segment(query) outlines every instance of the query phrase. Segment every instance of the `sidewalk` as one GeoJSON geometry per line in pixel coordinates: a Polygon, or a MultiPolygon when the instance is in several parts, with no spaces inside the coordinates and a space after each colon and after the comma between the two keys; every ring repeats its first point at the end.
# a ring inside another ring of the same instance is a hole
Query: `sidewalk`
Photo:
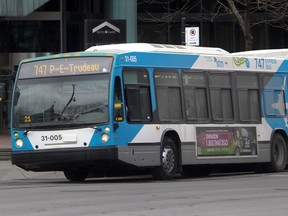
{"type": "Polygon", "coordinates": [[[12,165],[10,160],[11,156],[10,131],[4,131],[0,132],[0,183],[2,182],[14,180],[40,180],[42,181],[44,179],[48,181],[58,181],[60,180],[67,181],[64,176],[65,175],[61,172],[29,172],[22,169],[16,166],[12,165]]]}
{"type": "Polygon", "coordinates": [[[0,132],[0,150],[5,149],[9,149],[10,151],[11,147],[11,142],[10,135],[10,131],[2,131],[4,132],[0,132]]]}
{"type": "Polygon", "coordinates": [[[10,160],[11,156],[10,157],[11,150],[11,146],[10,131],[4,131],[0,132],[0,161],[6,160],[10,160]]]}
{"type": "Polygon", "coordinates": [[[4,182],[7,182],[11,183],[11,181],[21,181],[21,183],[31,181],[38,181],[45,182],[43,181],[51,182],[60,181],[67,182],[67,181],[63,173],[64,172],[32,172],[26,171],[16,166],[11,164],[11,161],[5,160],[7,161],[4,160],[0,161],[0,184],[4,182]]]}

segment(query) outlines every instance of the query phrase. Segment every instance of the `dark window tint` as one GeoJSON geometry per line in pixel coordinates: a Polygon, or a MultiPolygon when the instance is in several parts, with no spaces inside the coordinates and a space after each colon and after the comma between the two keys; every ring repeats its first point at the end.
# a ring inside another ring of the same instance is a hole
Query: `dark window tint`
{"type": "Polygon", "coordinates": [[[151,108],[150,99],[149,88],[147,87],[134,87],[136,88],[131,87],[127,87],[126,90],[127,101],[128,109],[128,115],[130,120],[133,121],[150,121],[151,119],[151,108]]]}
{"type": "Polygon", "coordinates": [[[179,75],[177,71],[157,70],[154,73],[154,77],[155,81],[157,98],[157,103],[159,115],[160,120],[165,121],[178,121],[182,119],[182,115],[180,87],[179,75]]]}
{"type": "Polygon", "coordinates": [[[208,118],[207,92],[206,87],[206,81],[204,73],[190,72],[185,72],[184,71],[183,76],[184,95],[185,101],[186,115],[188,120],[207,120],[208,118]]]}
{"type": "Polygon", "coordinates": [[[238,102],[239,116],[241,121],[259,121],[260,119],[260,114],[259,93],[259,85],[258,78],[256,74],[237,74],[236,76],[237,94],[238,98],[238,102]]]}
{"type": "Polygon", "coordinates": [[[0,39],[1,40],[0,47],[0,52],[60,52],[60,21],[24,21],[6,21],[0,22],[0,32],[1,30],[0,39]]]}
{"type": "Polygon", "coordinates": [[[212,73],[214,74],[210,74],[209,78],[210,92],[211,101],[212,115],[213,120],[220,121],[225,121],[232,120],[233,118],[233,111],[232,96],[232,92],[230,78],[229,74],[220,74],[212,73]]]}
{"type": "Polygon", "coordinates": [[[44,4],[35,11],[40,12],[55,11],[60,11],[60,2],[62,1],[56,0],[49,0],[48,2],[44,4]]]}
{"type": "Polygon", "coordinates": [[[181,107],[180,92],[179,88],[159,87],[157,89],[157,100],[158,104],[159,116],[160,120],[167,121],[171,120],[172,121],[176,121],[181,119],[182,118],[181,107]]]}
{"type": "Polygon", "coordinates": [[[114,120],[117,121],[123,121],[124,114],[123,107],[122,91],[120,77],[118,76],[115,77],[114,92],[114,120]]]}
{"type": "Polygon", "coordinates": [[[124,79],[125,90],[128,120],[133,121],[151,121],[152,119],[150,92],[149,77],[147,71],[144,69],[124,69],[123,75],[124,79]]]}

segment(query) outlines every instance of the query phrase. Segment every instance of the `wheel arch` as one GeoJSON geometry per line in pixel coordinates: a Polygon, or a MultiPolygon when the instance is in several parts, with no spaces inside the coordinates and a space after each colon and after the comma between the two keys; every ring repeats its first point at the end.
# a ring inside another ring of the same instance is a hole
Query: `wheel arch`
{"type": "MultiPolygon", "coordinates": [[[[277,128],[273,130],[271,134],[270,141],[271,145],[269,146],[272,148],[272,144],[274,136],[277,134],[281,135],[283,138],[286,144],[286,152],[288,156],[288,136],[285,130],[280,128],[277,128]]],[[[286,163],[288,166],[288,159],[286,163]]],[[[272,149],[270,150],[272,151],[272,149]]]]}
{"type": "Polygon", "coordinates": [[[273,130],[271,134],[271,139],[270,137],[271,141],[272,141],[272,140],[275,135],[275,134],[279,134],[282,135],[282,136],[286,142],[286,145],[288,141],[288,137],[287,134],[284,129],[278,128],[277,128],[273,130]]]}
{"type": "Polygon", "coordinates": [[[178,152],[178,156],[179,162],[178,160],[179,165],[182,165],[182,161],[181,146],[181,140],[179,134],[173,129],[166,129],[163,133],[161,139],[161,144],[163,143],[164,137],[168,137],[172,139],[174,142],[176,146],[178,152]]]}

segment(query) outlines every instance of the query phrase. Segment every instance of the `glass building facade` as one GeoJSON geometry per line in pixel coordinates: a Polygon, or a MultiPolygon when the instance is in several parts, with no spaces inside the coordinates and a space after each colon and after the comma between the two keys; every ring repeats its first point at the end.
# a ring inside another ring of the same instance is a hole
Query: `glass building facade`
{"type": "MultiPolygon", "coordinates": [[[[48,0],[25,16],[21,15],[18,16],[0,15],[0,83],[5,90],[4,95],[0,103],[0,132],[9,128],[9,114],[14,77],[20,60],[26,58],[52,54],[53,53],[78,51],[84,49],[85,39],[85,34],[84,21],[88,19],[97,20],[101,20],[122,19],[126,20],[127,32],[127,42],[139,42],[173,44],[183,44],[183,34],[180,34],[184,27],[190,27],[197,26],[200,30],[200,46],[220,47],[230,52],[241,51],[244,49],[245,45],[243,34],[238,24],[232,15],[220,11],[216,17],[217,5],[217,0],[159,0],[155,1],[147,0],[86,0],[82,1],[78,0],[48,0]],[[185,26],[182,25],[185,18],[185,26]],[[136,22],[136,26],[132,27],[136,22]]],[[[285,29],[276,28],[264,23],[256,25],[252,28],[253,39],[253,49],[280,48],[288,47],[288,34],[285,29]]],[[[255,13],[251,19],[256,21],[260,19],[263,14],[259,14],[255,13]]],[[[1,5],[5,0],[0,0],[1,5]]]]}

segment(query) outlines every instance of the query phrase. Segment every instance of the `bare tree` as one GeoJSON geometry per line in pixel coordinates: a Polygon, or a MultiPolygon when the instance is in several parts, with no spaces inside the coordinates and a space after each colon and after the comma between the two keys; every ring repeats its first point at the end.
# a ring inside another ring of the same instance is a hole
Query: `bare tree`
{"type": "Polygon", "coordinates": [[[169,22],[173,21],[183,14],[186,14],[199,4],[201,0],[186,0],[181,2],[178,0],[138,0],[138,5],[147,4],[151,6],[149,9],[158,7],[163,12],[161,16],[156,16],[148,10],[146,10],[146,13],[150,16],[142,17],[143,22],[144,21],[161,22],[169,22]],[[176,3],[179,6],[175,8],[170,7],[171,5],[176,3]]]}
{"type": "Polygon", "coordinates": [[[198,18],[198,20],[214,21],[217,16],[229,14],[234,17],[242,30],[245,42],[245,50],[252,50],[253,40],[252,28],[256,25],[265,23],[275,27],[284,29],[288,31],[288,0],[211,0],[211,11],[204,11],[204,8],[201,8],[201,12],[197,14],[191,12],[197,7],[200,8],[203,0],[138,0],[138,5],[144,4],[149,6],[145,10],[145,14],[143,14],[138,17],[141,21],[148,22],[152,22],[167,26],[169,31],[170,22],[179,22],[182,16],[191,20],[192,19],[198,18]],[[161,11],[161,13],[153,13],[154,9],[158,9],[154,11],[161,11]]]}
{"type": "Polygon", "coordinates": [[[245,42],[245,50],[252,50],[253,38],[251,30],[252,27],[261,23],[266,23],[275,27],[282,28],[288,30],[288,0],[218,0],[218,6],[215,15],[216,16],[224,9],[227,13],[232,14],[236,17],[235,18],[240,26],[244,36],[245,42]],[[252,15],[257,13],[259,18],[252,19],[252,15]]]}
{"type": "Polygon", "coordinates": [[[171,23],[178,22],[180,21],[182,17],[186,17],[195,7],[199,7],[201,0],[145,0],[138,0],[138,6],[144,8],[144,13],[138,13],[138,19],[144,22],[151,22],[163,27],[163,28],[167,34],[167,42],[170,43],[171,23]]]}

